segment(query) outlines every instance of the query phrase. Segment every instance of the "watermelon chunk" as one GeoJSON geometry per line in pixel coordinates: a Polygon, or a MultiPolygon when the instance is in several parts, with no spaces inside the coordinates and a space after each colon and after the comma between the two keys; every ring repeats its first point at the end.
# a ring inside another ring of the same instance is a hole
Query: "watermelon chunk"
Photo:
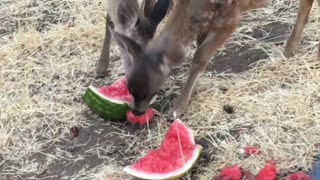
{"type": "Polygon", "coordinates": [[[153,118],[154,114],[154,110],[152,108],[148,108],[146,112],[143,115],[139,116],[134,115],[131,110],[127,112],[127,118],[128,122],[130,122],[132,124],[137,124],[144,125],[150,122],[153,118]]]}
{"type": "Polygon", "coordinates": [[[292,174],[291,174],[287,176],[286,180],[312,180],[310,176],[302,172],[297,172],[292,174]]]}
{"type": "Polygon", "coordinates": [[[164,138],[161,144],[157,149],[151,150],[143,157],[139,159],[133,164],[124,168],[124,171],[138,178],[145,179],[161,180],[164,179],[173,179],[181,177],[191,169],[198,159],[200,155],[202,150],[202,146],[195,144],[194,136],[191,130],[179,120],[177,119],[170,125],[169,129],[164,138]]]}
{"type": "Polygon", "coordinates": [[[215,178],[215,180],[240,180],[242,175],[242,173],[238,165],[231,165],[233,166],[229,166],[222,169],[218,177],[215,178]]]}
{"type": "Polygon", "coordinates": [[[105,97],[113,100],[117,100],[123,102],[125,102],[129,104],[133,101],[133,97],[132,96],[127,88],[126,83],[126,78],[121,78],[113,83],[113,84],[109,86],[105,86],[98,88],[97,87],[97,91],[105,97]]]}
{"type": "Polygon", "coordinates": [[[96,88],[92,86],[88,88],[82,99],[83,99],[90,109],[102,117],[102,118],[116,121],[121,120],[126,120],[126,112],[130,109],[129,107],[133,100],[132,96],[129,92],[126,86],[126,78],[124,77],[114,82],[112,85],[96,88]]]}
{"type": "Polygon", "coordinates": [[[275,180],[276,178],[276,172],[277,174],[276,166],[276,162],[272,160],[267,160],[269,161],[266,161],[265,165],[259,172],[256,177],[256,180],[275,180]]]}
{"type": "Polygon", "coordinates": [[[241,149],[240,150],[240,154],[246,156],[252,155],[256,155],[261,154],[261,150],[257,147],[251,146],[247,146],[249,147],[245,147],[241,149]]]}

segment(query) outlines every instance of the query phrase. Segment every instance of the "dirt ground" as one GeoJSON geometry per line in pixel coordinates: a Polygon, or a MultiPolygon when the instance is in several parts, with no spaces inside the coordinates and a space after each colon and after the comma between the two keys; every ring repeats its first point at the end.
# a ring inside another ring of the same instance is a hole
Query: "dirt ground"
{"type": "MultiPolygon", "coordinates": [[[[105,1],[65,0],[29,0],[21,1],[5,0],[0,2],[0,155],[0,179],[102,179],[115,180],[132,178],[122,171],[123,167],[132,163],[149,150],[158,146],[170,123],[165,119],[187,76],[194,47],[190,47],[190,60],[177,68],[162,88],[156,101],[152,106],[158,111],[156,117],[149,127],[133,126],[125,122],[117,123],[103,120],[88,109],[81,99],[88,85],[100,86],[104,84],[109,84],[123,75],[119,51],[113,45],[109,77],[102,79],[95,79],[95,66],[101,50],[104,30],[105,1]],[[71,128],[78,129],[77,137],[72,133],[71,128]]],[[[320,23],[319,8],[315,6],[312,10],[309,22],[302,37],[300,50],[293,58],[287,59],[282,55],[283,45],[294,23],[297,10],[297,2],[293,0],[278,0],[270,6],[245,14],[241,25],[233,36],[212,60],[201,80],[196,93],[182,119],[196,133],[196,142],[204,146],[204,151],[198,163],[184,179],[210,180],[219,173],[220,169],[228,165],[237,164],[253,173],[257,173],[269,158],[277,161],[278,179],[283,179],[289,173],[299,170],[309,172],[313,158],[319,151],[315,145],[320,142],[320,62],[316,60],[320,23]],[[242,146],[261,146],[262,155],[245,158],[238,153],[242,146]]]]}

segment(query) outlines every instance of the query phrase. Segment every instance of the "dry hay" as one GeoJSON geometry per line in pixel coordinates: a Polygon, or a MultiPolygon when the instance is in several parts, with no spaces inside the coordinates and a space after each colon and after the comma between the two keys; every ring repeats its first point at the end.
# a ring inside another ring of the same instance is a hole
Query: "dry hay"
{"type": "MultiPolygon", "coordinates": [[[[319,36],[319,8],[314,6],[309,22],[304,32],[301,49],[295,57],[286,60],[281,54],[283,39],[279,42],[271,41],[261,41],[249,35],[254,29],[275,22],[285,22],[291,25],[294,24],[298,3],[294,0],[277,0],[272,6],[246,14],[244,21],[229,42],[240,46],[249,45],[257,49],[262,49],[270,57],[253,65],[251,70],[237,74],[230,72],[221,73],[207,72],[202,76],[197,95],[193,98],[183,119],[196,132],[199,139],[206,140],[206,158],[214,157],[214,161],[200,164],[187,178],[211,179],[224,166],[236,163],[255,173],[263,166],[264,160],[275,159],[281,174],[299,169],[306,170],[310,168],[312,157],[316,152],[314,145],[320,141],[320,104],[319,87],[320,79],[319,62],[315,58],[319,36]],[[265,154],[244,159],[237,154],[240,147],[249,145],[256,145],[261,147],[265,154]],[[223,111],[223,105],[232,105],[236,113],[228,114],[223,111]]],[[[71,158],[62,150],[46,154],[46,163],[42,164],[32,158],[32,154],[41,153],[44,148],[58,143],[70,136],[69,127],[76,126],[86,128],[99,120],[90,121],[84,113],[87,109],[80,99],[89,84],[93,83],[97,84],[108,83],[118,78],[122,71],[119,60],[119,51],[112,47],[113,60],[110,69],[112,76],[105,81],[94,80],[96,61],[100,53],[104,29],[104,1],[66,0],[61,1],[53,0],[38,1],[34,0],[17,1],[5,0],[0,3],[0,68],[0,168],[2,175],[23,176],[30,173],[41,174],[53,160],[71,158]]],[[[128,139],[127,144],[136,153],[122,161],[118,159],[111,164],[103,164],[89,170],[84,169],[72,178],[77,179],[97,179],[102,178],[123,179],[128,177],[122,173],[123,162],[131,162],[151,148],[155,148],[160,142],[168,126],[165,122],[165,115],[160,114],[153,126],[142,130],[144,136],[138,136],[126,133],[117,133],[117,136],[128,139]]],[[[168,97],[179,92],[182,82],[186,80],[187,70],[182,68],[178,74],[164,85],[166,91],[162,97],[168,97]]],[[[100,147],[91,147],[95,150],[100,147]]]]}

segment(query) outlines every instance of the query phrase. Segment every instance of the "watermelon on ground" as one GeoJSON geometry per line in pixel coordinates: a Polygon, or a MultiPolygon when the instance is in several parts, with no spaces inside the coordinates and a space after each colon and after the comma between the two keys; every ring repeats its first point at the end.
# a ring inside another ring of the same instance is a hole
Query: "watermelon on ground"
{"type": "MultiPolygon", "coordinates": [[[[131,105],[133,101],[133,97],[130,93],[126,85],[126,80],[128,80],[124,77],[119,79],[112,84],[108,86],[103,86],[98,88],[91,86],[88,88],[86,92],[82,98],[91,110],[101,116],[102,118],[115,121],[124,120],[128,120],[132,124],[137,124],[143,125],[149,123],[153,118],[154,114],[154,110],[150,107],[142,116],[135,116],[130,109],[130,105],[131,105]]],[[[157,97],[155,95],[150,104],[154,102],[157,97]]]]}
{"type": "Polygon", "coordinates": [[[83,97],[84,102],[87,104],[90,109],[102,117],[102,118],[116,121],[121,120],[126,120],[126,114],[129,109],[129,107],[133,100],[132,96],[129,92],[126,86],[126,79],[125,77],[116,81],[111,85],[107,86],[103,86],[98,88],[91,86],[89,87],[83,97]]]}
{"type": "Polygon", "coordinates": [[[124,168],[124,171],[133,176],[138,178],[145,179],[159,180],[168,179],[175,179],[181,177],[189,171],[194,165],[197,161],[200,155],[203,147],[195,143],[194,137],[192,131],[184,123],[177,119],[170,125],[169,129],[164,138],[161,144],[157,149],[151,150],[144,156],[139,159],[131,165],[124,168]]]}
{"type": "Polygon", "coordinates": [[[143,115],[139,116],[134,115],[132,111],[130,109],[127,113],[127,121],[132,124],[136,124],[145,125],[147,124],[153,119],[154,115],[154,109],[152,108],[148,108],[146,112],[143,115]]]}

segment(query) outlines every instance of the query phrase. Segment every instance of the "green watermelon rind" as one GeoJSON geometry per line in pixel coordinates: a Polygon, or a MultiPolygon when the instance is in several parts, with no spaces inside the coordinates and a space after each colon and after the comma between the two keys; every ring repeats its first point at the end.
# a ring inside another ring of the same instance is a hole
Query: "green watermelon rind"
{"type": "MultiPolygon", "coordinates": [[[[193,143],[196,147],[193,153],[192,158],[188,160],[188,161],[184,166],[179,169],[169,173],[161,173],[163,174],[155,173],[151,173],[139,172],[139,170],[132,168],[130,167],[132,166],[126,166],[123,170],[127,173],[137,178],[149,180],[170,180],[177,179],[184,176],[196,163],[200,157],[200,156],[202,152],[203,148],[201,145],[195,144],[194,136],[192,130],[189,128],[185,126],[188,131],[190,139],[191,139],[193,143]]],[[[174,121],[177,121],[182,124],[184,124],[178,119],[174,121]]]]}
{"type": "Polygon", "coordinates": [[[86,105],[95,113],[102,117],[103,119],[115,121],[125,120],[126,118],[126,113],[129,109],[130,107],[129,106],[130,102],[120,100],[108,97],[98,92],[97,88],[93,87],[94,86],[89,86],[82,98],[86,105]]]}

